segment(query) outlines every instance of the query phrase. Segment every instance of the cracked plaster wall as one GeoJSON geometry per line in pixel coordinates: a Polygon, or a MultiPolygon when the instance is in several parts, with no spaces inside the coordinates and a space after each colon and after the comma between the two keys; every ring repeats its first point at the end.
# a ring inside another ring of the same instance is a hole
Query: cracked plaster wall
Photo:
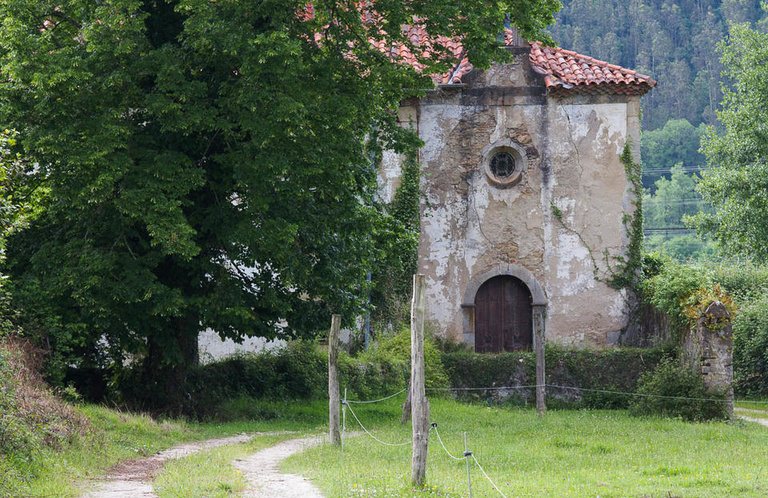
{"type": "MultiPolygon", "coordinates": [[[[529,68],[527,52],[517,51],[514,62],[469,75],[463,87],[437,89],[414,106],[401,108],[401,120],[416,125],[424,146],[420,151],[422,199],[421,212],[422,231],[419,252],[419,271],[426,275],[428,318],[438,332],[457,341],[471,339],[471,311],[461,307],[463,295],[472,278],[500,265],[510,264],[528,269],[543,287],[547,297],[546,336],[549,341],[582,347],[614,345],[627,322],[626,295],[604,284],[617,257],[624,254],[628,242],[623,222],[624,213],[632,211],[631,192],[620,156],[626,142],[632,143],[636,155],[639,142],[639,98],[615,96],[548,98],[540,77],[529,68]],[[501,189],[490,183],[483,169],[483,151],[491,144],[510,139],[520,147],[528,161],[519,184],[501,189]],[[562,210],[562,223],[552,214],[552,204],[562,210]]],[[[384,198],[391,198],[397,185],[400,159],[391,154],[385,157],[380,178],[384,198]]]]}

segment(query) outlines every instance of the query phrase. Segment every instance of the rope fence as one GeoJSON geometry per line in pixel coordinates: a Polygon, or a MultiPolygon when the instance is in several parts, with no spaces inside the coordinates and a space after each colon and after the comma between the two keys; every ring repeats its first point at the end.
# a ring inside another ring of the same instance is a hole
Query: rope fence
{"type": "Polygon", "coordinates": [[[431,427],[435,433],[437,437],[440,444],[447,455],[452,459],[458,461],[464,461],[466,457],[457,457],[452,454],[447,448],[444,443],[439,433],[438,428],[438,423],[432,423],[431,427]]]}
{"type": "Polygon", "coordinates": [[[350,404],[372,404],[382,402],[398,396],[406,392],[408,389],[407,387],[393,394],[384,397],[379,399],[371,400],[351,400],[347,399],[346,402],[350,404]]]}
{"type": "MultiPolygon", "coordinates": [[[[379,443],[386,446],[395,447],[409,445],[411,444],[411,441],[407,441],[402,443],[392,443],[384,441],[380,439],[370,432],[362,423],[355,413],[351,406],[347,404],[347,407],[354,418],[366,434],[379,443]]],[[[344,400],[343,403],[347,403],[344,400]]]]}
{"type": "MultiPolygon", "coordinates": [[[[473,463],[496,492],[503,498],[508,498],[488,474],[473,452],[468,449],[466,431],[464,435],[465,449],[461,456],[457,456],[448,449],[439,431],[437,422],[431,422],[430,433],[434,432],[436,439],[446,456],[452,460],[458,462],[465,461],[467,466],[467,481],[470,498],[472,497],[472,482],[470,468],[473,463]]],[[[382,440],[372,433],[362,422],[352,407],[353,404],[363,405],[379,403],[393,399],[407,392],[409,388],[405,388],[399,391],[381,398],[369,400],[347,400],[345,388],[344,398],[341,402],[344,413],[342,428],[342,442],[346,431],[346,413],[347,409],[360,427],[370,438],[382,445],[390,447],[401,447],[413,444],[411,440],[395,443],[382,440]]],[[[680,396],[673,396],[638,393],[604,389],[585,388],[574,386],[567,386],[555,384],[543,384],[547,388],[617,395],[644,397],[686,401],[725,402],[723,399],[680,396]]],[[[426,388],[427,391],[457,392],[486,391],[505,391],[529,389],[534,389],[541,386],[535,385],[520,385],[516,386],[463,387],[453,388],[426,388]]],[[[768,401],[750,401],[750,403],[768,405],[768,401]]]]}
{"type": "Polygon", "coordinates": [[[484,476],[490,483],[493,487],[503,498],[507,498],[506,496],[498,487],[494,482],[488,475],[484,469],[480,464],[474,454],[469,455],[471,456],[475,463],[481,471],[484,476]]]}
{"type": "Polygon", "coordinates": [[[442,439],[438,430],[438,424],[433,422],[431,425],[431,430],[435,433],[440,444],[446,455],[454,461],[466,461],[467,465],[468,478],[469,496],[472,497],[472,491],[471,476],[469,470],[469,460],[470,456],[480,470],[484,477],[488,480],[491,485],[503,498],[507,498],[505,494],[502,492],[480,464],[473,452],[466,448],[466,433],[464,433],[465,443],[465,449],[462,457],[458,457],[452,454],[447,448],[442,439]]]}
{"type": "Polygon", "coordinates": [[[640,397],[665,399],[695,401],[708,401],[722,403],[728,402],[724,399],[677,396],[660,395],[641,393],[636,393],[610,390],[598,389],[584,388],[572,386],[565,386],[549,384],[546,384],[546,387],[568,390],[574,390],[582,392],[591,392],[640,397]]]}
{"type": "Polygon", "coordinates": [[[525,389],[529,389],[539,387],[535,385],[524,385],[522,386],[505,386],[483,387],[472,387],[450,388],[426,388],[426,391],[453,391],[457,392],[468,391],[493,391],[506,390],[525,389]]]}

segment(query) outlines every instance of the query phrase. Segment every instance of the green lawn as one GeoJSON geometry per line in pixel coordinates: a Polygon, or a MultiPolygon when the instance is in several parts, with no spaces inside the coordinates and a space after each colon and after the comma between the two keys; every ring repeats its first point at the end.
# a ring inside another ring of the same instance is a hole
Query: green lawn
{"type": "Polygon", "coordinates": [[[752,410],[756,410],[768,412],[768,401],[764,400],[739,400],[735,402],[736,408],[748,409],[752,410]]]}
{"type": "MultiPolygon", "coordinates": [[[[506,496],[604,496],[764,497],[768,495],[768,428],[742,422],[693,424],[675,420],[631,417],[622,411],[551,411],[542,419],[528,409],[509,409],[463,404],[434,398],[431,402],[432,418],[450,451],[457,456],[463,452],[463,432],[467,432],[470,449],[506,496]]],[[[121,413],[92,405],[80,408],[93,423],[92,434],[60,452],[44,451],[27,464],[26,474],[35,476],[27,482],[0,483],[0,491],[12,489],[10,496],[77,496],[83,483],[123,459],[145,456],[178,443],[245,432],[291,430],[303,433],[323,431],[328,402],[264,403],[241,399],[228,408],[232,417],[258,413],[262,420],[216,424],[194,424],[181,421],[158,422],[148,417],[121,413]]],[[[426,489],[415,494],[410,487],[410,446],[385,447],[363,434],[348,439],[344,451],[326,445],[288,459],[284,469],[310,477],[330,497],[393,496],[467,497],[466,464],[446,457],[433,432],[431,436],[426,489]]],[[[230,465],[233,460],[293,435],[258,437],[250,443],[220,448],[169,463],[154,482],[160,497],[220,497],[235,496],[245,485],[241,475],[230,465]]],[[[376,405],[354,405],[355,412],[377,437],[387,442],[408,442],[411,427],[399,425],[400,399],[376,405]]],[[[471,469],[475,497],[499,496],[476,466],[471,469]]],[[[361,431],[349,413],[347,419],[349,431],[361,431]]]]}
{"type": "MultiPolygon", "coordinates": [[[[467,431],[470,448],[489,475],[507,496],[610,496],[761,497],[768,495],[768,430],[753,423],[689,423],[677,420],[632,417],[621,411],[551,411],[541,419],[531,410],[494,408],[467,405],[436,399],[431,401],[432,416],[449,450],[457,456],[463,451],[462,432],[467,431]]],[[[288,459],[284,469],[305,475],[318,484],[328,497],[388,496],[414,496],[408,483],[410,474],[410,447],[388,447],[377,443],[365,434],[348,440],[343,452],[330,446],[319,447],[288,459]]],[[[428,488],[420,495],[448,497],[467,496],[466,463],[453,461],[446,456],[433,434],[431,438],[427,472],[428,488]]],[[[384,405],[354,406],[356,413],[378,438],[389,442],[408,441],[411,427],[399,425],[399,403],[391,402],[384,405]]],[[[474,496],[499,496],[474,466],[472,474],[474,496]]],[[[355,421],[348,416],[348,427],[354,428],[355,421]]]]}

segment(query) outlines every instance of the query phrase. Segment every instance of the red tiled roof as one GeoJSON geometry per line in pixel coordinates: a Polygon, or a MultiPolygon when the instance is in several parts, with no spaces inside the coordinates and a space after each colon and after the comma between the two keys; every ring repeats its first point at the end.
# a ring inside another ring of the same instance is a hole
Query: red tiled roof
{"type": "MultiPolygon", "coordinates": [[[[532,42],[530,46],[529,60],[534,71],[543,76],[546,87],[549,92],[556,95],[575,94],[600,94],[643,95],[656,85],[655,81],[650,77],[625,68],[568,50],[556,47],[547,47],[538,42],[532,42]]],[[[428,56],[432,51],[435,44],[446,47],[458,63],[446,74],[432,75],[433,82],[438,85],[461,84],[463,77],[472,71],[473,67],[460,40],[443,37],[431,38],[422,26],[410,26],[405,28],[408,37],[413,45],[423,50],[421,56],[428,56]]],[[[394,60],[400,61],[419,70],[424,69],[409,48],[402,44],[392,45],[384,41],[371,39],[371,43],[383,53],[387,54],[394,60]]],[[[507,30],[505,34],[505,45],[513,45],[515,36],[513,31],[507,30]]]]}
{"type": "MultiPolygon", "coordinates": [[[[403,31],[412,46],[421,50],[420,57],[429,58],[435,51],[436,46],[442,47],[448,54],[450,62],[455,62],[451,70],[445,74],[432,76],[434,83],[440,85],[460,83],[462,77],[473,69],[460,39],[456,38],[450,38],[443,36],[431,37],[422,26],[405,26],[403,31]]],[[[370,43],[393,60],[412,66],[418,71],[422,71],[424,67],[406,44],[391,44],[382,39],[378,40],[370,39],[370,43]]]]}
{"type": "Polygon", "coordinates": [[[550,93],[559,94],[574,93],[640,95],[644,94],[656,85],[656,81],[650,77],[625,68],[567,50],[555,47],[547,47],[535,41],[532,45],[529,57],[533,70],[544,76],[545,84],[550,93]]]}

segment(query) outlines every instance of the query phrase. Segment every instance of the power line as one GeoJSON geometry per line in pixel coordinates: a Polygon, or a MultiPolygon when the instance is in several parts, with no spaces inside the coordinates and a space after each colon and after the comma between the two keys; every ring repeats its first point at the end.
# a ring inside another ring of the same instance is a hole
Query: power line
{"type": "Polygon", "coordinates": [[[652,227],[648,228],[644,228],[643,230],[645,234],[654,233],[674,232],[685,233],[695,233],[696,229],[685,227],[652,227]]]}

